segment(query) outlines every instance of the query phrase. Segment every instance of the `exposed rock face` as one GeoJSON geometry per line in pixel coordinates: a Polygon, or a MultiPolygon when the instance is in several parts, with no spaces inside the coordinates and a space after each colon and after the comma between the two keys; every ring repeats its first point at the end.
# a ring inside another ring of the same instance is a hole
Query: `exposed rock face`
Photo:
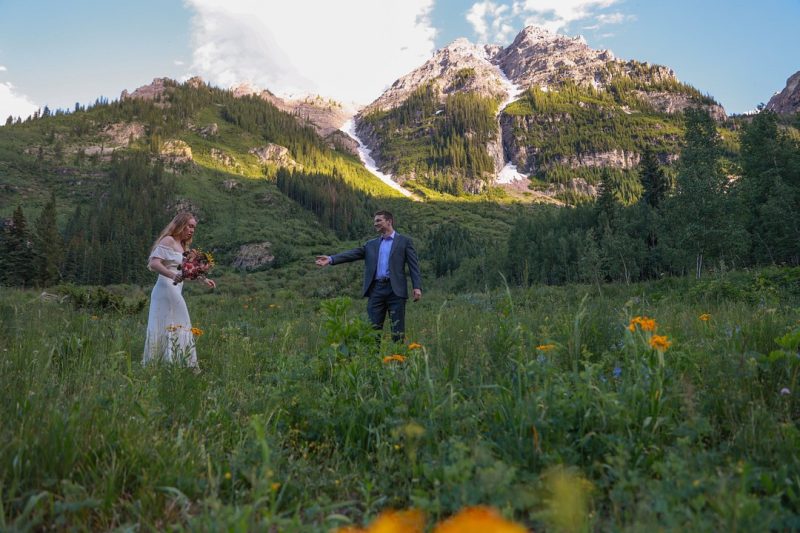
{"type": "Polygon", "coordinates": [[[506,97],[507,93],[502,81],[502,74],[491,61],[493,54],[497,53],[498,46],[477,46],[462,38],[456,40],[446,47],[436,52],[433,57],[420,67],[396,81],[376,100],[358,114],[362,115],[377,110],[386,110],[401,105],[417,88],[434,81],[441,95],[462,91],[476,92],[486,96],[506,97]]]}
{"type": "Polygon", "coordinates": [[[210,137],[214,137],[218,134],[219,128],[215,122],[204,127],[199,129],[198,133],[202,136],[206,138],[210,137]]]}
{"type": "Polygon", "coordinates": [[[233,94],[238,97],[253,95],[269,102],[280,110],[294,115],[300,121],[314,128],[320,136],[328,140],[330,145],[334,147],[335,138],[330,137],[338,131],[340,127],[355,114],[355,109],[351,107],[331,99],[326,99],[319,96],[310,96],[300,99],[289,100],[281,98],[267,90],[260,90],[248,84],[241,84],[232,88],[233,94]]]}
{"type": "Polygon", "coordinates": [[[249,153],[254,154],[262,164],[268,163],[289,168],[297,168],[301,167],[289,154],[288,148],[272,143],[270,143],[262,147],[249,149],[249,153]]]}
{"type": "Polygon", "coordinates": [[[635,91],[637,96],[651,105],[656,110],[661,112],[673,114],[682,112],[688,108],[695,107],[701,107],[707,111],[715,121],[720,122],[726,120],[727,115],[723,107],[719,105],[700,105],[685,94],[680,94],[663,91],[648,92],[642,91],[635,91]]]}
{"type": "Polygon", "coordinates": [[[110,143],[117,147],[129,146],[131,142],[142,138],[145,134],[145,126],[137,122],[129,123],[117,123],[109,125],[104,129],[103,134],[108,137],[110,143]]]}
{"type": "Polygon", "coordinates": [[[549,196],[553,196],[568,191],[582,195],[589,196],[597,196],[598,192],[598,187],[590,184],[582,178],[575,178],[570,180],[567,184],[555,183],[548,186],[544,193],[549,196]]]}
{"type": "Polygon", "coordinates": [[[210,155],[213,160],[218,163],[226,167],[234,167],[238,166],[234,158],[225,152],[219,149],[215,148],[211,148],[210,155]]]}
{"type": "Polygon", "coordinates": [[[603,70],[607,62],[614,60],[613,54],[607,50],[592,50],[581,37],[572,38],[555,34],[541,27],[529,26],[520,32],[510,46],[498,53],[495,60],[510,79],[516,84],[524,87],[537,86],[548,86],[570,79],[576,82],[598,86],[600,82],[599,71],[603,70]]]}
{"type": "Polygon", "coordinates": [[[241,246],[233,262],[233,267],[237,269],[250,271],[257,270],[269,265],[276,259],[272,251],[272,247],[271,242],[266,242],[250,244],[241,246]]]}
{"type": "Polygon", "coordinates": [[[163,143],[159,154],[167,161],[172,164],[179,164],[193,162],[193,157],[191,147],[182,140],[172,139],[163,143]]]}
{"type": "Polygon", "coordinates": [[[773,111],[780,114],[792,114],[800,112],[800,71],[798,71],[787,80],[785,88],[779,93],[773,96],[767,104],[766,109],[773,111]]]}
{"type": "Polygon", "coordinates": [[[155,78],[151,84],[139,87],[131,93],[129,94],[127,90],[123,90],[120,99],[123,100],[130,98],[136,98],[146,100],[151,100],[160,98],[165,92],[168,86],[175,83],[168,78],[155,78]]]}
{"type": "Polygon", "coordinates": [[[336,130],[327,136],[326,139],[333,148],[339,151],[346,152],[354,155],[358,155],[358,142],[341,130],[336,130]]]}

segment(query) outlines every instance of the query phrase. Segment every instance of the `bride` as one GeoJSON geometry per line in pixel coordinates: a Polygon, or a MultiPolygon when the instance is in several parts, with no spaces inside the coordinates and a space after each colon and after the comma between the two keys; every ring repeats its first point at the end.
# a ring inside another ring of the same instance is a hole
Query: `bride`
{"type": "MultiPolygon", "coordinates": [[[[194,368],[198,368],[195,345],[189,313],[182,294],[183,284],[180,280],[178,266],[182,263],[184,251],[189,250],[197,224],[196,220],[191,213],[183,212],[175,216],[171,222],[163,229],[156,240],[149,256],[148,269],[160,274],[151,294],[146,340],[144,350],[143,365],[154,359],[170,362],[180,362],[194,368]]],[[[202,278],[207,286],[213,289],[217,284],[211,279],[202,278]]]]}

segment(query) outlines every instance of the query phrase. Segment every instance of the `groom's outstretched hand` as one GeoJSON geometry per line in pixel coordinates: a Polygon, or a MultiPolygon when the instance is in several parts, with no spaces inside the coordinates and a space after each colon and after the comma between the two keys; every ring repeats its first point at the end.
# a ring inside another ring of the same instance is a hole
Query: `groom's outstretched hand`
{"type": "Polygon", "coordinates": [[[326,266],[330,264],[330,260],[329,256],[319,255],[321,256],[316,256],[315,264],[321,267],[322,267],[326,266]]]}

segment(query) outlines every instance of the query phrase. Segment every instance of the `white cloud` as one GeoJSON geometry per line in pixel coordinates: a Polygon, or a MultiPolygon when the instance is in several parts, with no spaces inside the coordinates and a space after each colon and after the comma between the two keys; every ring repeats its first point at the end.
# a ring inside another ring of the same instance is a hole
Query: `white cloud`
{"type": "Polygon", "coordinates": [[[173,61],[173,64],[176,66],[184,66],[185,64],[185,62],[177,59],[173,61]]]}
{"type": "Polygon", "coordinates": [[[226,87],[246,82],[282,95],[315,93],[345,101],[370,102],[395,80],[426,61],[435,49],[435,32],[429,17],[434,0],[406,0],[402,2],[376,2],[372,0],[341,0],[334,2],[320,2],[312,0],[295,0],[291,2],[263,2],[257,0],[183,0],[195,13],[192,23],[193,43],[193,61],[190,70],[213,84],[226,87]]]}
{"type": "Polygon", "coordinates": [[[6,66],[0,65],[0,72],[4,72],[7,71],[7,68],[5,67],[6,66]]]}
{"type": "Polygon", "coordinates": [[[575,21],[591,18],[597,10],[604,9],[614,4],[619,0],[525,0],[517,2],[519,10],[525,14],[525,25],[535,24],[543,26],[552,31],[556,32],[565,30],[568,25],[575,21]]]}
{"type": "Polygon", "coordinates": [[[509,6],[495,3],[488,0],[473,4],[466,16],[467,20],[472,26],[479,43],[505,43],[514,35],[515,29],[512,23],[513,14],[509,6]]]}
{"type": "Polygon", "coordinates": [[[483,41],[493,38],[495,43],[505,44],[521,26],[535,25],[544,27],[553,32],[564,32],[570,24],[576,21],[586,21],[591,24],[588,28],[595,29],[602,25],[620,23],[631,18],[621,13],[604,14],[599,12],[619,2],[621,0],[514,0],[509,8],[508,4],[496,4],[490,0],[474,3],[467,14],[467,19],[472,25],[478,40],[483,41]],[[508,29],[506,30],[494,30],[495,26],[508,29]]]}
{"type": "Polygon", "coordinates": [[[13,84],[6,82],[0,82],[0,125],[4,124],[7,116],[19,117],[25,119],[39,109],[38,105],[24,95],[16,93],[13,84]]]}

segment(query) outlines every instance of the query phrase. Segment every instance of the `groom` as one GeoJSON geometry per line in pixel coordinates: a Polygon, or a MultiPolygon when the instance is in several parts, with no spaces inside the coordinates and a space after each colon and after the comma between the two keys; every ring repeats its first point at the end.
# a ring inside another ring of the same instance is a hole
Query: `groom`
{"type": "Polygon", "coordinates": [[[321,267],[360,260],[365,260],[364,278],[362,296],[368,296],[367,309],[370,321],[376,330],[382,330],[387,310],[391,319],[392,338],[394,342],[404,342],[405,320],[405,305],[408,298],[407,281],[404,269],[407,263],[412,282],[414,302],[422,297],[420,272],[417,255],[411,239],[396,232],[393,227],[393,215],[387,211],[379,211],[374,214],[373,226],[380,235],[357,248],[331,256],[317,256],[315,263],[321,267]]]}

